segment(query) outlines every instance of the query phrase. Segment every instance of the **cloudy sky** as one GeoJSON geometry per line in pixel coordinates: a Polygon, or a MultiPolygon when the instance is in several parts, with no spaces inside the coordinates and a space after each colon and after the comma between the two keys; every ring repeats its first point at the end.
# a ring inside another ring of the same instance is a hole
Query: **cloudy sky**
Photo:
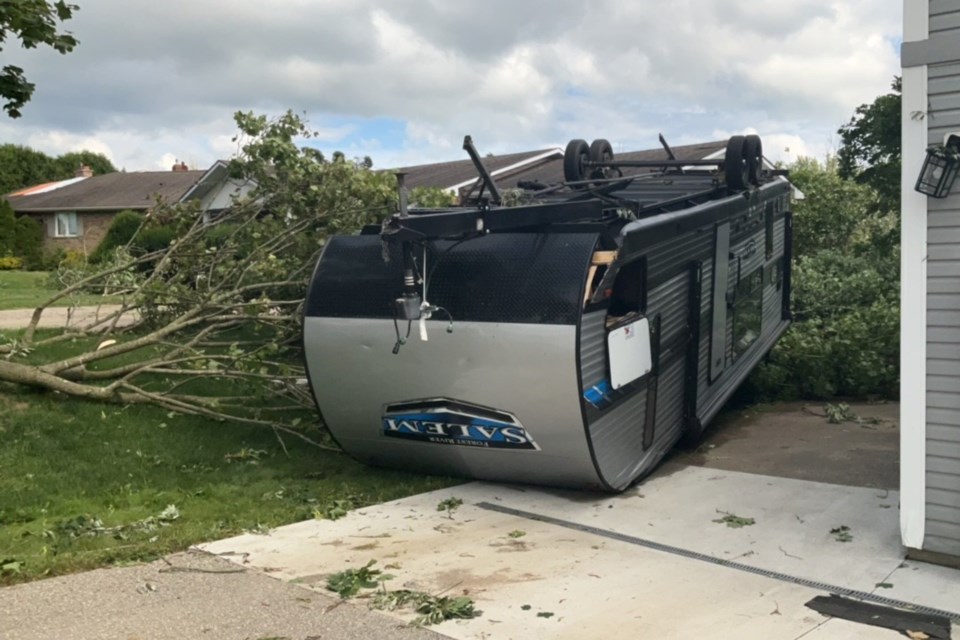
{"type": "Polygon", "coordinates": [[[38,89],[18,121],[0,115],[0,141],[25,144],[52,154],[84,148],[106,153],[117,166],[131,171],[167,168],[178,158],[199,169],[235,152],[233,113],[241,109],[270,114],[289,109],[306,113],[322,149],[372,157],[377,168],[466,157],[460,147],[464,134],[472,135],[481,153],[519,151],[565,144],[571,138],[608,138],[619,151],[652,148],[660,131],[672,145],[711,140],[746,131],[761,133],[768,157],[789,160],[799,155],[822,156],[837,147],[836,131],[859,105],[886,91],[899,68],[901,0],[290,0],[75,0],[81,9],[67,25],[81,43],[69,56],[41,50],[22,51],[10,40],[2,54],[4,64],[19,64],[38,89]]]}

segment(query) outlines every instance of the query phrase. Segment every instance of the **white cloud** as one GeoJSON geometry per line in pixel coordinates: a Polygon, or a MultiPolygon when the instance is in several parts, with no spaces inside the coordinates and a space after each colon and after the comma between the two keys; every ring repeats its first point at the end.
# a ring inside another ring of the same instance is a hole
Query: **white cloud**
{"type": "Polygon", "coordinates": [[[102,151],[127,170],[167,167],[170,156],[200,167],[235,151],[233,111],[307,111],[325,149],[341,148],[350,155],[372,155],[377,167],[462,157],[461,138],[470,133],[484,154],[563,145],[568,139],[606,137],[621,149],[653,148],[659,131],[674,145],[717,138],[717,133],[755,128],[765,137],[767,150],[790,148],[784,159],[800,153],[820,154],[836,146],[835,133],[859,105],[886,91],[900,64],[893,43],[900,33],[900,0],[794,0],[790,3],[737,0],[623,0],[456,3],[445,0],[168,0],[87,0],[69,25],[82,43],[67,57],[43,50],[17,51],[8,42],[5,52],[39,87],[22,120],[0,122],[0,135],[6,141],[28,144],[52,153],[84,147],[102,151]],[[391,135],[369,124],[385,120],[397,123],[391,135]]]}

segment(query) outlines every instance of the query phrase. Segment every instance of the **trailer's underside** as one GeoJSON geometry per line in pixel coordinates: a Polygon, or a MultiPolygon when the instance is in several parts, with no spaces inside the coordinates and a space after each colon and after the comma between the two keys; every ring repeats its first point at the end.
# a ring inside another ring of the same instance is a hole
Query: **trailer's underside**
{"type": "Polygon", "coordinates": [[[357,236],[331,238],[318,264],[305,308],[304,339],[311,385],[330,433],[347,452],[365,462],[437,473],[560,486],[621,490],[650,471],[683,436],[693,440],[789,325],[790,234],[789,183],[759,167],[759,152],[742,138],[727,145],[740,155],[705,168],[676,165],[629,179],[615,175],[617,164],[601,144],[584,156],[582,144],[568,147],[566,184],[531,191],[525,206],[495,206],[502,195],[477,161],[488,196],[456,209],[408,211],[402,199],[401,213],[357,236]]]}

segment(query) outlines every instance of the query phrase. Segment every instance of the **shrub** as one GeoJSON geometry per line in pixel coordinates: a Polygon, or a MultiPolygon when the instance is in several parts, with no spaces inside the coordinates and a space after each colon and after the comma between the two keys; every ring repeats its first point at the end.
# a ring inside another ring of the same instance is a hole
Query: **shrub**
{"type": "Polygon", "coordinates": [[[837,249],[847,247],[857,227],[877,212],[878,197],[870,187],[838,176],[836,158],[830,156],[823,164],[814,159],[802,158],[790,167],[790,180],[804,193],[806,197],[793,203],[794,223],[793,251],[795,256],[806,257],[826,248],[837,249]]]}
{"type": "Polygon", "coordinates": [[[44,253],[42,263],[42,270],[49,271],[56,270],[66,257],[66,253],[64,249],[60,248],[54,249],[44,253]]]}
{"type": "Polygon", "coordinates": [[[828,158],[824,163],[802,158],[790,170],[791,180],[805,193],[805,199],[794,203],[794,251],[792,305],[795,322],[772,350],[769,360],[756,370],[741,394],[741,400],[827,399],[835,397],[896,398],[899,384],[899,212],[882,210],[877,193],[869,186],[839,177],[836,158],[828,158]]]}
{"type": "Polygon", "coordinates": [[[90,256],[90,262],[97,265],[113,253],[117,248],[125,246],[132,240],[144,221],[143,215],[131,210],[124,210],[116,215],[103,239],[90,256]]]}
{"type": "Polygon", "coordinates": [[[222,223],[212,225],[206,228],[204,236],[205,243],[208,248],[214,248],[223,246],[235,236],[239,225],[231,223],[222,223]]]}
{"type": "Polygon", "coordinates": [[[37,220],[24,215],[17,219],[14,232],[16,247],[16,252],[23,260],[24,268],[30,270],[44,270],[43,243],[43,225],[37,220]]]}
{"type": "Polygon", "coordinates": [[[83,269],[88,263],[87,255],[82,250],[71,250],[64,251],[64,254],[58,265],[67,269],[83,269]]]}
{"type": "Polygon", "coordinates": [[[14,255],[16,248],[15,230],[16,220],[14,212],[10,204],[5,200],[0,199],[0,257],[9,256],[14,255]]]}
{"type": "Polygon", "coordinates": [[[168,227],[153,227],[142,230],[134,242],[134,248],[143,253],[149,253],[167,248],[176,237],[176,231],[168,227]]]}
{"type": "Polygon", "coordinates": [[[409,194],[409,200],[412,206],[423,208],[442,208],[454,206],[457,200],[456,196],[445,190],[437,187],[414,187],[409,194]]]}
{"type": "Polygon", "coordinates": [[[20,257],[5,256],[0,258],[0,270],[17,270],[23,268],[23,261],[20,257]]]}
{"type": "Polygon", "coordinates": [[[872,256],[858,256],[836,250],[824,250],[794,265],[793,288],[794,324],[775,346],[768,362],[761,366],[751,378],[746,393],[760,400],[821,399],[836,397],[863,397],[896,398],[899,378],[899,286],[895,274],[899,264],[898,255],[894,252],[879,260],[872,256]]]}

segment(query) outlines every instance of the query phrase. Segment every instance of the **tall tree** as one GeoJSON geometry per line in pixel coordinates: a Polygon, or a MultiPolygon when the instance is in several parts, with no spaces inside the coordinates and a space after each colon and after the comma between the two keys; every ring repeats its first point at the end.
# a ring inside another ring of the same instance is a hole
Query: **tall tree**
{"type": "Polygon", "coordinates": [[[872,103],[860,105],[848,123],[839,129],[842,145],[838,152],[840,177],[852,178],[861,183],[870,185],[878,192],[882,205],[889,209],[899,209],[901,153],[901,77],[895,77],[891,86],[893,92],[877,97],[872,103]]]}
{"type": "Polygon", "coordinates": [[[289,410],[314,404],[308,389],[298,382],[305,377],[300,350],[304,295],[315,264],[329,234],[355,231],[396,211],[398,199],[393,175],[372,171],[367,163],[336,154],[329,160],[300,142],[316,136],[301,119],[290,112],[275,119],[238,113],[240,154],[230,162],[231,174],[238,180],[251,179],[253,188],[211,223],[205,223],[197,202],[156,206],[125,247],[118,247],[100,264],[62,265],[56,274],[64,287],[36,310],[27,328],[16,336],[0,336],[0,382],[15,382],[103,402],[154,403],[171,410],[201,415],[235,424],[253,424],[304,435],[289,410]],[[60,300],[74,300],[77,293],[109,293],[121,303],[87,322],[72,322],[59,336],[36,332],[44,309],[60,300]],[[46,347],[76,338],[85,344],[69,352],[46,347]],[[165,241],[147,248],[147,234],[169,231],[165,241]],[[122,327],[121,316],[133,323],[122,327]]]}
{"type": "Polygon", "coordinates": [[[95,175],[115,172],[116,168],[108,158],[102,154],[85,150],[66,153],[58,157],[53,157],[25,146],[4,143],[0,147],[0,195],[22,188],[39,184],[73,177],[80,166],[85,165],[91,167],[95,175]]]}
{"type": "MultiPolygon", "coordinates": [[[[8,36],[12,34],[21,44],[22,48],[35,48],[39,45],[48,45],[63,55],[71,51],[79,43],[70,33],[58,30],[58,24],[67,21],[79,7],[61,0],[50,2],[43,0],[0,0],[0,52],[8,36]]],[[[6,64],[0,72],[0,97],[6,100],[3,108],[11,118],[21,117],[20,110],[31,98],[35,90],[35,85],[27,80],[21,67],[6,64]]]]}
{"type": "Polygon", "coordinates": [[[117,172],[116,168],[104,154],[84,150],[66,153],[54,159],[54,179],[64,179],[72,177],[81,166],[89,166],[95,175],[117,172]]]}
{"type": "Polygon", "coordinates": [[[0,148],[0,194],[5,194],[21,188],[50,181],[53,170],[53,161],[48,155],[24,146],[12,144],[2,144],[0,148]]]}
{"type": "Polygon", "coordinates": [[[16,218],[13,210],[9,203],[0,199],[0,258],[8,256],[12,256],[16,254],[16,218]]]}

